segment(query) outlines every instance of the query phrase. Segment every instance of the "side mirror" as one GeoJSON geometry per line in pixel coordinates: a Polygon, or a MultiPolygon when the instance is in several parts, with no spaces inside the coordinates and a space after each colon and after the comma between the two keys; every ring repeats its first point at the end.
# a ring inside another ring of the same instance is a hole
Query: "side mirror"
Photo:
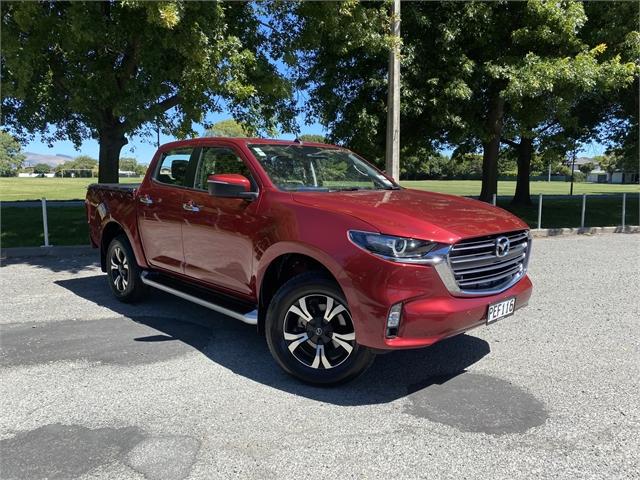
{"type": "Polygon", "coordinates": [[[226,198],[239,198],[251,201],[257,198],[258,194],[251,191],[251,182],[245,176],[237,174],[216,174],[208,176],[208,181],[207,179],[209,194],[212,196],[226,198]]]}

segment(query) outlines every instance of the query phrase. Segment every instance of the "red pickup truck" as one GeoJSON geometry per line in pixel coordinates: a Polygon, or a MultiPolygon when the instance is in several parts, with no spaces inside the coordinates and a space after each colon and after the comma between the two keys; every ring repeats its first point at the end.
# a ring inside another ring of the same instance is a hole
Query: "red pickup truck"
{"type": "Polygon", "coordinates": [[[526,275],[532,240],[526,224],[504,210],[471,199],[403,188],[350,150],[332,145],[260,139],[202,138],[165,144],[156,153],[141,185],[91,184],[85,200],[92,244],[100,248],[101,262],[114,295],[124,302],[138,301],[149,287],[178,296],[257,327],[278,364],[289,373],[309,383],[328,384],[349,380],[365,370],[381,351],[429,346],[440,340],[510,315],[528,303],[533,286],[526,275]]]}

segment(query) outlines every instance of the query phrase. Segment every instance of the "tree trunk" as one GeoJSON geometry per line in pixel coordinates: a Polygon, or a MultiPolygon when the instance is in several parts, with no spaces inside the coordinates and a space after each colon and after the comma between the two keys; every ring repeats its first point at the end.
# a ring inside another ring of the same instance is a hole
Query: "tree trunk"
{"type": "Polygon", "coordinates": [[[510,204],[528,206],[533,205],[530,196],[530,177],[531,163],[533,152],[533,139],[525,137],[522,137],[517,149],[517,180],[515,194],[510,204]]]}
{"type": "Polygon", "coordinates": [[[503,124],[504,102],[498,91],[491,101],[487,119],[487,130],[489,134],[489,140],[483,143],[483,154],[482,187],[480,196],[480,200],[491,203],[493,194],[497,194],[498,162],[498,157],[503,124]]]}
{"type": "Polygon", "coordinates": [[[119,174],[118,176],[120,154],[122,147],[128,143],[124,135],[116,130],[108,128],[100,132],[99,137],[99,160],[98,181],[101,183],[119,183],[119,174]]]}

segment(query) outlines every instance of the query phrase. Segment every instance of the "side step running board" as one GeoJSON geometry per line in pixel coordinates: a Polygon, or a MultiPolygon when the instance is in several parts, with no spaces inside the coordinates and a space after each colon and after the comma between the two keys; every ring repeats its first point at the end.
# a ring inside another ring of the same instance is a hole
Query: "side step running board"
{"type": "Polygon", "coordinates": [[[258,321],[258,314],[257,309],[245,314],[237,312],[197,297],[181,291],[148,278],[148,272],[144,271],[141,275],[142,282],[147,285],[174,295],[191,302],[241,321],[251,325],[257,325],[258,321]]]}

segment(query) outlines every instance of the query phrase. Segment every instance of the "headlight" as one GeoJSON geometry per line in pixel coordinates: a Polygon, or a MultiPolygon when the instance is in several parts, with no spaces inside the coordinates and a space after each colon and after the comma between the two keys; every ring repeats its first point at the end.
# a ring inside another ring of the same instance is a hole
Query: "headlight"
{"type": "Polygon", "coordinates": [[[414,262],[423,260],[429,253],[444,245],[433,242],[410,238],[385,235],[376,233],[352,230],[347,233],[351,241],[358,246],[372,253],[385,258],[389,260],[414,262]]]}

